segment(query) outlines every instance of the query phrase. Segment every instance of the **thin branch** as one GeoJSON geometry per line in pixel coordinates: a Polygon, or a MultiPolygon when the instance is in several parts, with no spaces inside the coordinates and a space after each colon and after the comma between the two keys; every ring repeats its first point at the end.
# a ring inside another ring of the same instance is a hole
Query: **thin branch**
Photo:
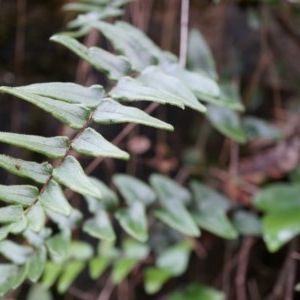
{"type": "Polygon", "coordinates": [[[187,58],[188,35],[189,15],[189,11],[190,1],[188,0],[182,0],[181,3],[181,19],[180,38],[180,55],[179,59],[181,67],[185,67],[187,58]]]}

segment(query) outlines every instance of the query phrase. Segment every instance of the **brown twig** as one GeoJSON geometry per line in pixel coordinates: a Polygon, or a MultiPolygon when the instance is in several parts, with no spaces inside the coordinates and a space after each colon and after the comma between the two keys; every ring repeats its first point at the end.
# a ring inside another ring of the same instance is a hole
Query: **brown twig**
{"type": "Polygon", "coordinates": [[[250,251],[254,243],[255,239],[252,237],[247,237],[243,239],[242,245],[238,257],[237,272],[235,280],[236,290],[237,299],[242,300],[246,300],[247,298],[246,285],[245,286],[246,279],[246,275],[248,267],[249,261],[249,257],[250,251]]]}

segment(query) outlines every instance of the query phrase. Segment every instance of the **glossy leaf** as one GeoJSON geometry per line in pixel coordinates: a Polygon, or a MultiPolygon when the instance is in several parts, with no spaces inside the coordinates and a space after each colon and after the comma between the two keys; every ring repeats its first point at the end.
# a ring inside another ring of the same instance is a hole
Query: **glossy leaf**
{"type": "Polygon", "coordinates": [[[44,289],[48,289],[54,284],[62,270],[63,266],[62,264],[57,263],[57,264],[47,260],[41,283],[44,289]]]}
{"type": "Polygon", "coordinates": [[[112,190],[108,188],[108,186],[98,179],[93,177],[90,178],[96,187],[101,191],[101,195],[102,195],[101,199],[94,198],[89,196],[85,196],[85,198],[88,204],[88,208],[91,213],[96,213],[100,210],[106,209],[107,210],[113,210],[117,207],[118,203],[118,198],[116,194],[112,190]]]}
{"type": "Polygon", "coordinates": [[[36,232],[40,232],[45,225],[46,218],[44,209],[38,201],[37,203],[36,203],[28,209],[26,216],[27,222],[28,227],[32,230],[36,232]]]}
{"type": "Polygon", "coordinates": [[[52,260],[55,263],[61,263],[65,261],[68,256],[69,249],[70,245],[70,241],[68,237],[64,234],[60,233],[62,234],[57,234],[49,238],[46,242],[46,244],[52,260]]]}
{"type": "Polygon", "coordinates": [[[36,94],[20,87],[14,87],[16,88],[8,87],[0,87],[0,92],[5,92],[29,102],[51,114],[55,118],[56,118],[65,124],[74,129],[81,129],[86,123],[89,118],[90,114],[89,109],[80,104],[72,104],[44,96],[36,94]]]}
{"type": "Polygon", "coordinates": [[[167,296],[167,300],[198,300],[202,299],[209,300],[225,300],[226,296],[223,292],[207,286],[201,284],[197,284],[193,283],[188,286],[183,292],[176,292],[172,293],[168,298],[167,296]]]}
{"type": "Polygon", "coordinates": [[[37,197],[39,192],[37,187],[28,185],[0,185],[0,199],[5,202],[13,204],[19,204],[23,206],[30,206],[34,201],[37,197]]]}
{"type": "Polygon", "coordinates": [[[177,64],[171,64],[164,67],[163,70],[168,74],[177,78],[182,81],[186,87],[188,87],[198,99],[206,102],[219,104],[220,105],[225,106],[220,97],[221,93],[220,94],[220,89],[216,81],[202,73],[198,73],[189,71],[181,67],[177,64]]]}
{"type": "Polygon", "coordinates": [[[62,184],[79,193],[84,195],[88,195],[97,198],[101,198],[101,192],[93,183],[90,178],[86,175],[79,162],[75,158],[71,156],[67,156],[61,165],[53,171],[53,175],[56,180],[62,184]]]}
{"type": "Polygon", "coordinates": [[[182,233],[189,236],[193,236],[197,237],[200,236],[200,231],[198,227],[192,217],[183,204],[177,201],[169,202],[161,208],[157,209],[155,212],[156,217],[166,224],[182,233]]]}
{"type": "Polygon", "coordinates": [[[155,267],[150,267],[145,270],[145,272],[144,277],[145,275],[144,283],[145,289],[148,294],[153,294],[157,293],[168,280],[173,277],[172,273],[166,269],[163,269],[155,267]]]}
{"type": "Polygon", "coordinates": [[[109,40],[118,51],[128,58],[134,70],[139,71],[143,70],[144,68],[157,62],[157,58],[153,55],[153,51],[155,51],[156,47],[151,40],[147,37],[138,29],[130,25],[123,22],[117,22],[113,25],[108,23],[102,22],[95,22],[91,24],[95,28],[101,31],[104,36],[109,40]]]}
{"type": "Polygon", "coordinates": [[[79,261],[69,261],[64,268],[62,273],[59,279],[58,284],[58,292],[60,293],[64,293],[69,287],[80,273],[84,268],[85,266],[85,262],[79,261]]]}
{"type": "Polygon", "coordinates": [[[292,209],[287,209],[280,211],[273,211],[264,216],[263,221],[263,237],[269,251],[274,252],[280,249],[280,248],[294,237],[300,233],[300,225],[299,221],[300,215],[300,208],[290,208],[292,209]]]}
{"type": "Polygon", "coordinates": [[[233,223],[238,232],[243,235],[248,236],[261,236],[262,232],[262,227],[261,220],[258,215],[252,212],[245,211],[243,210],[238,210],[233,216],[233,223]]]}
{"type": "Polygon", "coordinates": [[[5,240],[0,242],[0,252],[3,256],[17,265],[23,265],[27,260],[29,256],[32,252],[32,249],[26,246],[19,245],[14,242],[7,240],[5,240]]]}
{"type": "Polygon", "coordinates": [[[153,187],[157,193],[160,200],[162,204],[172,201],[171,202],[175,199],[184,204],[188,204],[191,200],[191,195],[188,189],[187,189],[183,187],[173,180],[166,176],[165,176],[158,174],[152,174],[150,178],[150,182],[153,187]]]}
{"type": "Polygon", "coordinates": [[[237,114],[233,111],[229,109],[221,107],[210,105],[208,108],[207,116],[210,121],[215,128],[221,133],[230,138],[238,142],[242,143],[246,143],[246,136],[243,127],[237,114]]]}
{"type": "Polygon", "coordinates": [[[136,123],[163,129],[168,130],[174,130],[173,126],[160,120],[150,116],[146,113],[138,108],[127,106],[122,105],[114,100],[107,98],[101,102],[96,111],[93,115],[93,119],[96,123],[105,124],[114,124],[128,122],[136,123]]]}
{"type": "Polygon", "coordinates": [[[73,260],[87,260],[94,256],[93,255],[94,252],[92,246],[88,243],[83,241],[77,240],[73,240],[70,245],[68,253],[68,259],[73,260]]]}
{"type": "Polygon", "coordinates": [[[5,155],[0,154],[0,167],[3,168],[9,172],[18,176],[23,177],[29,178],[35,181],[40,183],[44,183],[48,180],[51,175],[52,171],[52,166],[48,163],[44,163],[40,164],[35,162],[27,161],[19,159],[16,159],[12,157],[5,155]]]}
{"type": "Polygon", "coordinates": [[[154,202],[156,198],[156,196],[152,189],[146,184],[142,181],[132,176],[123,174],[117,174],[113,176],[113,181],[126,201],[127,204],[130,205],[137,201],[145,205],[148,205],[154,202]]]}
{"type": "Polygon", "coordinates": [[[123,246],[124,256],[121,258],[115,261],[112,272],[112,281],[116,284],[118,284],[124,280],[125,278],[133,269],[139,262],[147,257],[149,253],[149,248],[144,244],[139,243],[135,241],[129,239],[124,241],[123,246]]]}
{"type": "Polygon", "coordinates": [[[263,211],[270,212],[280,212],[284,210],[291,209],[296,209],[300,208],[300,188],[298,184],[280,183],[274,183],[267,186],[258,191],[254,196],[252,201],[257,208],[263,211]]]}
{"type": "Polygon", "coordinates": [[[192,181],[191,186],[194,196],[194,209],[192,209],[193,213],[192,214],[196,222],[200,227],[221,237],[229,239],[233,239],[237,237],[237,232],[233,226],[228,218],[226,213],[230,206],[229,200],[224,196],[205,185],[197,181],[192,181]]]}
{"type": "Polygon", "coordinates": [[[45,265],[46,261],[46,250],[44,246],[43,246],[36,250],[36,252],[29,258],[28,262],[29,266],[28,273],[28,277],[31,281],[36,282],[41,276],[44,270],[45,265]]]}
{"type": "Polygon", "coordinates": [[[156,263],[157,267],[161,268],[162,269],[167,270],[174,276],[178,276],[184,273],[186,270],[188,264],[189,258],[192,248],[191,249],[191,244],[187,242],[181,242],[164,250],[158,257],[156,263]]]}
{"type": "Polygon", "coordinates": [[[180,107],[180,108],[184,108],[184,103],[182,103],[182,99],[178,97],[176,93],[171,93],[163,86],[159,88],[150,86],[148,83],[140,82],[142,81],[129,77],[122,77],[118,82],[116,86],[109,92],[109,96],[114,99],[122,101],[151,101],[163,104],[168,104],[180,107]]]}
{"type": "Polygon", "coordinates": [[[87,48],[76,40],[67,35],[59,34],[51,37],[51,40],[62,44],[78,55],[80,57],[88,62],[99,71],[103,71],[110,79],[115,80],[119,79],[130,72],[131,66],[129,62],[125,57],[121,56],[117,56],[100,48],[96,47],[87,48]]]}
{"type": "Polygon", "coordinates": [[[236,230],[231,223],[226,214],[227,213],[221,210],[219,210],[216,206],[216,210],[209,210],[197,211],[192,214],[196,223],[202,228],[221,237],[228,239],[233,239],[237,238],[238,234],[236,230]]]}
{"type": "Polygon", "coordinates": [[[114,231],[107,214],[104,210],[99,210],[95,216],[85,222],[83,227],[83,231],[87,233],[91,236],[101,239],[108,240],[110,241],[115,239],[116,237],[114,231]]]}
{"type": "Polygon", "coordinates": [[[43,300],[53,300],[53,298],[49,290],[47,290],[44,288],[39,284],[34,284],[36,285],[32,285],[28,293],[26,300],[38,300],[36,299],[43,300]]]}
{"type": "Polygon", "coordinates": [[[19,271],[18,267],[12,264],[7,264],[2,263],[1,265],[0,263],[0,275],[1,273],[0,282],[0,296],[2,296],[8,291],[12,288],[13,282],[15,277],[18,275],[19,271]]]}
{"type": "Polygon", "coordinates": [[[60,136],[54,137],[44,137],[33,135],[29,135],[21,134],[6,132],[0,132],[0,142],[7,143],[13,145],[33,151],[47,156],[53,158],[59,158],[64,156],[69,146],[69,141],[67,137],[60,136]]]}
{"type": "Polygon", "coordinates": [[[10,231],[15,234],[19,234],[24,231],[27,227],[27,219],[23,213],[22,216],[15,221],[15,222],[10,224],[10,231]]]}
{"type": "Polygon", "coordinates": [[[154,89],[161,90],[170,94],[173,95],[173,98],[177,98],[179,102],[186,106],[191,108],[200,112],[206,112],[206,107],[200,103],[194,95],[182,80],[180,80],[173,76],[167,74],[163,72],[160,68],[151,66],[147,68],[138,76],[138,80],[150,87],[154,89]]]}
{"type": "Polygon", "coordinates": [[[247,136],[248,140],[258,139],[256,138],[271,140],[279,140],[283,138],[282,134],[276,127],[269,123],[261,119],[254,117],[244,117],[242,121],[243,127],[244,125],[244,130],[247,136]]]}
{"type": "Polygon", "coordinates": [[[89,273],[92,279],[98,279],[105,271],[109,265],[111,261],[111,259],[107,257],[95,257],[89,261],[89,273]]]}
{"type": "Polygon", "coordinates": [[[135,202],[132,204],[127,208],[118,210],[115,215],[123,229],[130,235],[138,240],[142,242],[146,241],[148,239],[147,224],[147,218],[144,205],[139,202],[135,202]]]}
{"type": "Polygon", "coordinates": [[[52,82],[48,83],[41,83],[24,86],[18,89],[23,90],[27,92],[53,99],[72,104],[82,104],[88,107],[95,107],[99,104],[105,93],[103,87],[99,85],[94,85],[90,87],[85,87],[78,84],[66,82],[52,82]]]}
{"type": "Polygon", "coordinates": [[[129,154],[126,152],[120,149],[113,144],[109,142],[103,137],[98,132],[91,128],[86,128],[80,136],[72,142],[72,148],[81,154],[93,156],[97,157],[99,156],[116,158],[123,159],[129,159],[129,154]]]}
{"type": "Polygon", "coordinates": [[[45,209],[51,210],[53,211],[67,216],[70,215],[72,208],[65,196],[60,186],[55,180],[51,180],[47,185],[45,190],[43,192],[39,197],[39,201],[45,209]]]}
{"type": "Polygon", "coordinates": [[[17,220],[21,217],[23,213],[23,209],[21,205],[11,205],[4,207],[0,208],[0,223],[9,223],[13,222],[17,220]]]}
{"type": "Polygon", "coordinates": [[[111,272],[112,281],[114,284],[118,284],[122,282],[128,275],[131,272],[138,262],[138,260],[134,258],[123,258],[116,260],[113,266],[112,273],[111,272]]]}
{"type": "Polygon", "coordinates": [[[198,30],[192,29],[189,33],[188,41],[187,64],[188,68],[195,71],[199,71],[204,72],[208,75],[215,79],[219,76],[217,75],[216,68],[212,53],[207,43],[204,38],[198,30]]]}

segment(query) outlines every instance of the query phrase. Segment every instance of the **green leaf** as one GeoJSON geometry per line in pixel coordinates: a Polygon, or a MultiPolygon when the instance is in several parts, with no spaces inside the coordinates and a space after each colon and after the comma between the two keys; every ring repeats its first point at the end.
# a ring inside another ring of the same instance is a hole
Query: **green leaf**
{"type": "Polygon", "coordinates": [[[244,125],[244,130],[247,136],[247,139],[249,140],[258,139],[256,138],[271,140],[279,140],[283,138],[282,134],[276,127],[269,123],[261,119],[254,117],[244,117],[242,121],[243,127],[244,125]]]}
{"type": "Polygon", "coordinates": [[[233,239],[237,237],[237,232],[227,217],[226,213],[230,206],[230,202],[226,197],[197,181],[192,181],[190,185],[194,195],[194,206],[195,206],[192,210],[192,214],[196,222],[200,227],[221,237],[229,239],[233,239]]]}
{"type": "Polygon", "coordinates": [[[224,211],[228,211],[230,207],[230,200],[223,195],[198,181],[194,180],[190,182],[190,184],[193,194],[194,195],[196,204],[200,211],[201,210],[206,210],[211,209],[209,210],[219,209],[224,211]]]}
{"type": "Polygon", "coordinates": [[[203,74],[189,71],[184,69],[177,64],[170,64],[162,68],[166,73],[179,79],[185,86],[189,88],[198,99],[211,103],[214,103],[222,105],[223,104],[220,98],[220,89],[216,81],[209,77],[203,74]]]}
{"type": "Polygon", "coordinates": [[[43,192],[39,197],[39,201],[45,209],[51,210],[53,211],[67,216],[70,215],[72,208],[65,196],[60,186],[55,180],[52,180],[48,182],[48,183],[45,190],[43,192]]]}
{"type": "Polygon", "coordinates": [[[175,98],[177,98],[179,102],[186,106],[191,108],[200,112],[206,112],[206,107],[201,104],[190,90],[185,84],[184,82],[180,80],[173,76],[167,74],[163,72],[160,68],[151,66],[147,68],[138,76],[138,80],[150,87],[159,91],[161,90],[170,94],[175,98]]]}
{"type": "Polygon", "coordinates": [[[72,148],[76,151],[81,154],[93,156],[97,157],[99,156],[116,158],[128,160],[130,155],[126,152],[120,149],[113,144],[109,142],[104,138],[98,132],[91,128],[86,128],[80,136],[72,142],[72,148]]]}
{"type": "Polygon", "coordinates": [[[46,244],[52,260],[55,263],[61,263],[65,261],[67,259],[69,251],[70,244],[70,240],[68,236],[64,234],[60,233],[62,234],[57,234],[49,238],[46,242],[46,244]]]}
{"type": "Polygon", "coordinates": [[[163,205],[166,202],[172,201],[175,199],[184,204],[188,204],[191,200],[191,195],[188,189],[185,188],[181,186],[176,182],[168,177],[158,174],[152,174],[150,178],[150,182],[153,187],[157,193],[160,200],[163,205]]]}
{"type": "Polygon", "coordinates": [[[36,248],[40,248],[40,247],[44,246],[45,242],[46,239],[52,234],[52,230],[49,228],[45,227],[39,232],[35,232],[32,230],[28,228],[21,234],[25,237],[25,238],[29,244],[36,248]]]}
{"type": "Polygon", "coordinates": [[[215,128],[221,133],[230,138],[238,142],[242,143],[246,143],[246,136],[243,127],[237,114],[233,111],[229,109],[212,105],[211,104],[208,108],[207,116],[210,121],[215,128]]]}
{"type": "Polygon", "coordinates": [[[11,205],[4,207],[0,208],[0,223],[9,223],[13,222],[17,220],[21,217],[23,213],[23,209],[21,205],[11,205]]]}
{"type": "Polygon", "coordinates": [[[114,124],[128,122],[136,123],[163,129],[172,131],[174,130],[173,126],[158,119],[150,116],[146,113],[138,108],[121,105],[121,104],[111,99],[107,98],[101,102],[96,111],[93,115],[93,119],[96,123],[105,124],[114,124]]]}
{"type": "Polygon", "coordinates": [[[96,13],[97,17],[97,18],[102,19],[109,17],[114,17],[122,15],[123,11],[117,8],[109,6],[107,7],[103,7],[99,5],[100,4],[95,5],[88,3],[69,3],[63,6],[64,10],[70,11],[87,12],[91,12],[96,13]]]}
{"type": "Polygon", "coordinates": [[[111,190],[108,186],[98,179],[93,177],[90,178],[96,187],[101,191],[101,196],[102,194],[101,201],[100,199],[96,199],[92,197],[85,197],[88,202],[90,212],[95,214],[98,210],[102,210],[104,208],[107,210],[114,210],[118,205],[118,198],[115,192],[111,190]]]}
{"type": "Polygon", "coordinates": [[[29,206],[34,202],[37,197],[39,192],[37,187],[28,185],[9,185],[11,186],[4,185],[0,185],[0,199],[5,202],[13,204],[19,204],[23,206],[29,206]]]}
{"type": "Polygon", "coordinates": [[[65,82],[52,82],[48,83],[44,83],[32,84],[27,86],[23,86],[21,89],[27,92],[68,103],[73,104],[82,104],[85,106],[93,108],[97,106],[101,101],[105,93],[103,87],[99,85],[94,85],[90,87],[85,87],[78,84],[65,82]]]}
{"type": "Polygon", "coordinates": [[[217,102],[210,102],[213,104],[226,107],[231,109],[240,111],[244,111],[244,107],[241,101],[241,96],[237,85],[233,82],[222,82],[220,87],[221,89],[221,93],[219,98],[217,102]]]}
{"type": "Polygon", "coordinates": [[[33,282],[37,282],[37,281],[41,276],[43,273],[45,267],[46,259],[46,250],[44,246],[43,246],[38,249],[35,252],[29,259],[28,262],[29,266],[28,273],[28,278],[33,282]]]}
{"type": "Polygon", "coordinates": [[[125,57],[121,56],[117,56],[100,48],[96,47],[87,48],[76,40],[66,35],[60,34],[52,36],[50,40],[57,42],[65,46],[75,53],[80,57],[90,63],[94,67],[98,70],[103,72],[107,75],[109,79],[117,80],[127,74],[131,71],[131,66],[129,62],[125,57]]]}
{"type": "Polygon", "coordinates": [[[18,267],[14,265],[10,264],[0,264],[0,275],[1,273],[0,282],[0,296],[2,296],[11,289],[12,289],[13,282],[17,275],[18,275],[19,271],[18,267]]]}
{"type": "Polygon", "coordinates": [[[34,284],[36,285],[32,285],[28,293],[26,300],[53,300],[53,298],[49,290],[48,290],[44,288],[39,284],[34,284]]]}
{"type": "Polygon", "coordinates": [[[119,222],[122,228],[130,235],[138,240],[142,242],[146,241],[148,239],[147,224],[147,218],[144,205],[139,202],[134,202],[127,208],[118,210],[115,215],[119,222]]]}
{"type": "Polygon", "coordinates": [[[122,282],[128,275],[133,269],[137,264],[138,262],[139,261],[135,258],[125,258],[127,257],[119,259],[114,263],[111,275],[112,279],[112,281],[114,284],[118,284],[122,282]]]}
{"type": "Polygon", "coordinates": [[[50,210],[46,210],[48,216],[52,221],[56,223],[61,231],[66,233],[70,233],[72,229],[74,229],[78,224],[81,220],[83,216],[82,217],[82,213],[78,210],[73,208],[70,215],[68,216],[56,213],[55,212],[50,210]]]}
{"type": "Polygon", "coordinates": [[[172,273],[166,269],[156,268],[158,267],[150,267],[145,270],[145,277],[144,281],[145,289],[148,294],[153,294],[157,293],[168,280],[173,277],[172,273]]]}
{"type": "Polygon", "coordinates": [[[237,238],[238,234],[236,230],[231,223],[227,216],[225,211],[219,210],[216,206],[216,210],[210,210],[196,211],[192,214],[197,224],[202,228],[221,237],[228,239],[233,239],[237,238]]]}
{"type": "Polygon", "coordinates": [[[53,171],[53,176],[57,181],[75,191],[81,194],[90,196],[101,199],[101,191],[94,184],[91,180],[85,173],[80,164],[75,158],[71,156],[67,156],[64,160],[60,166],[53,171]]]}
{"type": "Polygon", "coordinates": [[[300,215],[300,208],[292,208],[290,209],[285,209],[281,211],[273,211],[264,216],[263,221],[263,237],[269,251],[274,252],[276,251],[294,237],[300,233],[300,221],[299,223],[300,215]]]}
{"type": "Polygon", "coordinates": [[[29,228],[36,232],[40,232],[43,228],[45,225],[46,218],[44,209],[43,208],[39,202],[38,202],[31,206],[27,212],[26,216],[27,220],[27,224],[29,228]]]}
{"type": "Polygon", "coordinates": [[[62,271],[63,265],[58,263],[59,264],[54,263],[50,261],[47,261],[45,267],[44,274],[43,272],[43,277],[41,283],[44,289],[47,290],[54,284],[60,273],[62,271]]]}
{"type": "Polygon", "coordinates": [[[186,242],[181,242],[164,250],[158,257],[156,263],[157,267],[161,268],[162,269],[167,270],[174,276],[178,276],[182,274],[186,271],[189,259],[190,254],[192,249],[190,243],[186,242]]]}
{"type": "Polygon", "coordinates": [[[140,243],[130,239],[126,239],[123,243],[122,247],[123,249],[123,257],[116,260],[113,266],[112,273],[112,279],[113,283],[118,284],[123,281],[139,262],[145,259],[148,255],[150,251],[149,247],[145,244],[140,243]]]}
{"type": "Polygon", "coordinates": [[[94,253],[92,246],[88,243],[82,241],[76,240],[74,241],[72,241],[69,248],[69,253],[68,259],[73,260],[87,260],[93,257],[93,253],[94,253]]]}
{"type": "Polygon", "coordinates": [[[18,234],[22,232],[26,229],[28,224],[26,223],[28,222],[27,219],[23,213],[22,216],[15,221],[16,222],[9,224],[11,225],[10,229],[11,233],[16,234],[18,234]]]}
{"type": "Polygon", "coordinates": [[[83,227],[83,231],[94,237],[101,239],[108,240],[115,240],[116,237],[112,226],[110,222],[110,220],[107,214],[104,210],[99,210],[94,218],[90,219],[85,222],[83,227]]]}
{"type": "MultiPolygon", "coordinates": [[[[10,279],[3,287],[2,285],[2,291],[0,291],[0,296],[5,289],[6,289],[5,293],[6,292],[10,290],[14,290],[16,289],[25,281],[28,269],[27,264],[23,265],[25,266],[20,267],[17,274],[11,278],[10,279]]],[[[1,290],[1,285],[0,288],[1,290]]]]}
{"type": "Polygon", "coordinates": [[[56,118],[65,124],[74,129],[79,129],[83,128],[89,118],[90,114],[89,109],[81,104],[72,104],[37,94],[22,87],[0,87],[0,93],[3,92],[10,94],[29,102],[51,114],[55,118],[56,118]]]}
{"type": "Polygon", "coordinates": [[[102,275],[109,265],[111,261],[111,259],[107,257],[96,257],[89,261],[89,273],[91,277],[93,280],[97,279],[102,275]]]}
{"type": "Polygon", "coordinates": [[[23,265],[27,260],[30,254],[32,253],[32,249],[26,246],[22,246],[8,240],[5,240],[0,242],[0,253],[6,258],[14,263],[18,265],[23,265]]]}
{"type": "Polygon", "coordinates": [[[137,71],[141,71],[146,67],[153,64],[157,63],[157,58],[152,54],[155,50],[158,54],[160,51],[156,47],[154,43],[144,34],[138,29],[124,22],[117,22],[113,24],[102,22],[93,22],[91,26],[101,31],[104,36],[108,39],[119,52],[126,56],[131,64],[133,69],[137,71]]]}
{"type": "Polygon", "coordinates": [[[183,204],[177,201],[169,202],[162,207],[156,210],[155,213],[156,217],[166,224],[182,233],[189,236],[193,236],[197,237],[200,236],[200,231],[198,227],[192,217],[183,204]]]}
{"type": "Polygon", "coordinates": [[[280,183],[273,183],[259,190],[254,196],[252,200],[255,207],[263,211],[270,212],[280,212],[285,210],[300,209],[300,188],[298,184],[280,183]]]}
{"type": "Polygon", "coordinates": [[[146,184],[142,181],[132,176],[123,174],[117,174],[113,176],[113,181],[114,183],[117,187],[122,195],[125,199],[127,204],[130,205],[137,201],[145,205],[148,205],[154,202],[156,198],[156,196],[152,189],[146,184]]]}
{"type": "Polygon", "coordinates": [[[29,135],[21,134],[6,132],[0,132],[0,142],[7,143],[13,145],[33,151],[47,156],[53,158],[59,158],[64,156],[69,146],[69,138],[61,136],[53,137],[44,137],[33,135],[29,135]]]}
{"type": "Polygon", "coordinates": [[[22,159],[16,159],[12,157],[5,155],[0,154],[0,167],[3,168],[9,172],[18,176],[22,177],[26,177],[40,183],[44,183],[47,182],[52,172],[52,166],[48,163],[44,163],[40,164],[35,162],[20,160],[22,159]]]}
{"type": "Polygon", "coordinates": [[[238,232],[243,235],[248,236],[261,236],[262,234],[262,226],[260,218],[254,213],[243,210],[238,210],[233,216],[233,223],[238,232]]]}
{"type": "Polygon", "coordinates": [[[195,29],[191,29],[189,33],[188,42],[187,65],[190,70],[204,72],[208,75],[215,79],[218,77],[214,60],[212,53],[207,43],[199,31],[195,29]]]}
{"type": "Polygon", "coordinates": [[[130,239],[126,239],[123,243],[122,246],[124,253],[125,256],[129,258],[133,258],[141,260],[146,258],[148,255],[150,251],[149,247],[147,244],[138,242],[134,240],[130,239]]]}
{"type": "Polygon", "coordinates": [[[69,287],[84,268],[85,266],[85,262],[79,261],[69,261],[64,268],[62,273],[59,279],[58,284],[58,292],[60,293],[64,293],[69,287]]]}
{"type": "Polygon", "coordinates": [[[193,283],[186,288],[184,292],[175,292],[170,295],[167,299],[168,300],[198,300],[202,299],[209,300],[225,300],[226,297],[224,293],[215,289],[212,288],[201,284],[197,284],[193,283]]]}
{"type": "Polygon", "coordinates": [[[1,241],[7,238],[7,237],[11,230],[11,224],[7,224],[9,225],[1,226],[0,229],[0,241],[1,241]]]}
{"type": "Polygon", "coordinates": [[[158,88],[156,87],[151,87],[149,84],[141,82],[142,81],[129,77],[125,76],[120,79],[115,87],[109,92],[109,96],[114,99],[122,101],[151,101],[163,104],[168,104],[176,106],[184,109],[184,103],[182,103],[182,99],[178,97],[176,93],[171,93],[163,87],[158,88]]]}

